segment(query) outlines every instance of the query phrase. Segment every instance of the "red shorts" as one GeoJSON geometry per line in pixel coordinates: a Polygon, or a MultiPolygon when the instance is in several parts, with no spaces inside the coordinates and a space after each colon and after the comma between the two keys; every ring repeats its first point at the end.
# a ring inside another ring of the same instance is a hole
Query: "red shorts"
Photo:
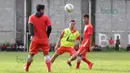
{"type": "Polygon", "coordinates": [[[31,41],[29,49],[30,49],[30,53],[33,54],[37,54],[39,50],[40,49],[41,49],[44,55],[48,55],[49,51],[49,43],[45,42],[46,43],[40,43],[33,41],[31,41]]]}
{"type": "Polygon", "coordinates": [[[85,47],[83,44],[81,44],[77,52],[79,55],[86,56],[86,53],[90,51],[89,48],[90,43],[89,45],[88,43],[85,47]]]}
{"type": "Polygon", "coordinates": [[[64,47],[63,46],[59,47],[56,51],[56,53],[60,54],[60,55],[66,52],[68,52],[70,55],[71,56],[75,54],[76,52],[74,48],[68,47],[64,47]]]}

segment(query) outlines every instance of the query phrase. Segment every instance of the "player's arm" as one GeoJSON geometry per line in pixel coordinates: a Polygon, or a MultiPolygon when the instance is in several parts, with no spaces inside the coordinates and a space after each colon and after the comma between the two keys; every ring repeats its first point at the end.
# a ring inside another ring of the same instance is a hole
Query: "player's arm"
{"type": "Polygon", "coordinates": [[[79,46],[81,42],[80,35],[78,31],[76,41],[74,47],[75,50],[77,51],[79,48],[79,46]]]}
{"type": "MultiPolygon", "coordinates": [[[[89,30],[84,33],[88,33],[87,38],[89,40],[90,40],[89,48],[91,45],[91,41],[92,43],[91,38],[93,31],[92,27],[89,26],[88,29],[89,30]]],[[[88,42],[87,40],[84,44],[84,48],[88,43],[88,42]]]]}
{"type": "Polygon", "coordinates": [[[31,27],[29,29],[31,37],[30,36],[30,40],[32,40],[34,35],[34,28],[33,24],[29,23],[29,27],[31,27]]]}
{"type": "Polygon", "coordinates": [[[49,39],[50,34],[52,30],[52,25],[51,27],[52,24],[48,16],[47,17],[47,28],[46,32],[49,39]]]}
{"type": "Polygon", "coordinates": [[[31,37],[31,39],[30,37],[31,41],[34,35],[34,30],[33,19],[31,15],[29,18],[28,25],[29,23],[29,29],[31,37]]]}
{"type": "Polygon", "coordinates": [[[30,26],[29,31],[30,29],[30,35],[33,36],[34,36],[34,28],[32,23],[29,23],[29,28],[30,26]]]}
{"type": "Polygon", "coordinates": [[[92,35],[90,35],[90,46],[92,46],[92,35]]]}
{"type": "Polygon", "coordinates": [[[60,45],[62,37],[63,37],[64,33],[64,32],[63,30],[57,42],[54,50],[57,50],[60,45]]]}
{"type": "Polygon", "coordinates": [[[92,46],[92,34],[88,34],[88,36],[90,40],[90,46],[92,46]]]}
{"type": "Polygon", "coordinates": [[[52,30],[52,26],[50,25],[51,26],[47,26],[47,36],[49,37],[52,30]]]}
{"type": "Polygon", "coordinates": [[[88,32],[89,36],[88,34],[90,41],[90,50],[91,52],[94,48],[93,44],[92,39],[93,28],[91,26],[89,29],[89,34],[88,32]]]}
{"type": "Polygon", "coordinates": [[[79,48],[81,42],[80,39],[80,35],[76,40],[74,47],[75,50],[77,51],[79,48]]]}

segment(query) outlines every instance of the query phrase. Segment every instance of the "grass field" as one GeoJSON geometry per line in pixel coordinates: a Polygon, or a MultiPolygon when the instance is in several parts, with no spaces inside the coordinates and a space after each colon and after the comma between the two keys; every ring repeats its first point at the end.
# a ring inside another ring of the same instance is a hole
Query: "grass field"
{"type": "MultiPolygon", "coordinates": [[[[70,57],[69,56],[68,54],[61,55],[63,56],[58,57],[52,66],[52,73],[130,73],[130,53],[126,52],[90,52],[92,53],[88,53],[87,57],[94,63],[92,70],[89,70],[86,63],[82,62],[80,69],[81,70],[74,70],[74,67],[76,62],[71,63],[73,64],[72,68],[71,68],[66,64],[66,60],[70,57]]],[[[28,54],[29,53],[17,52],[0,52],[0,73],[25,73],[23,69],[23,65],[25,61],[25,59],[28,54]]],[[[46,70],[46,68],[44,62],[44,56],[43,58],[42,53],[40,53],[34,57],[34,60],[30,68],[30,71],[27,73],[47,73],[46,70]]],[[[50,53],[51,55],[54,53],[50,53]]]]}

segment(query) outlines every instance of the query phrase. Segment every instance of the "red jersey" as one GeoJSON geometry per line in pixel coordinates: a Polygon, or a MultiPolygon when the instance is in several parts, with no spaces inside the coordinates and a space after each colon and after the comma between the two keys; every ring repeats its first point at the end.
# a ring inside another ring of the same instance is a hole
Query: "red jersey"
{"type": "Polygon", "coordinates": [[[109,45],[113,45],[113,40],[109,40],[109,45]]]}
{"type": "Polygon", "coordinates": [[[90,39],[91,41],[90,36],[90,34],[91,36],[93,32],[93,28],[91,24],[87,24],[89,25],[85,25],[84,32],[84,38],[82,43],[84,43],[84,45],[90,44],[90,39]]]}
{"type": "Polygon", "coordinates": [[[29,23],[33,24],[34,28],[34,35],[32,41],[38,42],[41,43],[48,41],[48,38],[46,30],[47,26],[50,26],[51,24],[51,22],[48,16],[44,14],[40,17],[36,17],[35,15],[31,15],[29,18],[29,23]]]}

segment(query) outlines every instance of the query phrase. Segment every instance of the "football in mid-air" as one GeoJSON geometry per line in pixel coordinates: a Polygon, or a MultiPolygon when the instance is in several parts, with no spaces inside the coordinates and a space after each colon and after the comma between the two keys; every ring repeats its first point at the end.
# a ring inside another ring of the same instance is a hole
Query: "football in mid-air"
{"type": "Polygon", "coordinates": [[[74,7],[72,4],[68,3],[69,4],[66,4],[64,8],[66,12],[71,13],[73,11],[74,7]]]}

